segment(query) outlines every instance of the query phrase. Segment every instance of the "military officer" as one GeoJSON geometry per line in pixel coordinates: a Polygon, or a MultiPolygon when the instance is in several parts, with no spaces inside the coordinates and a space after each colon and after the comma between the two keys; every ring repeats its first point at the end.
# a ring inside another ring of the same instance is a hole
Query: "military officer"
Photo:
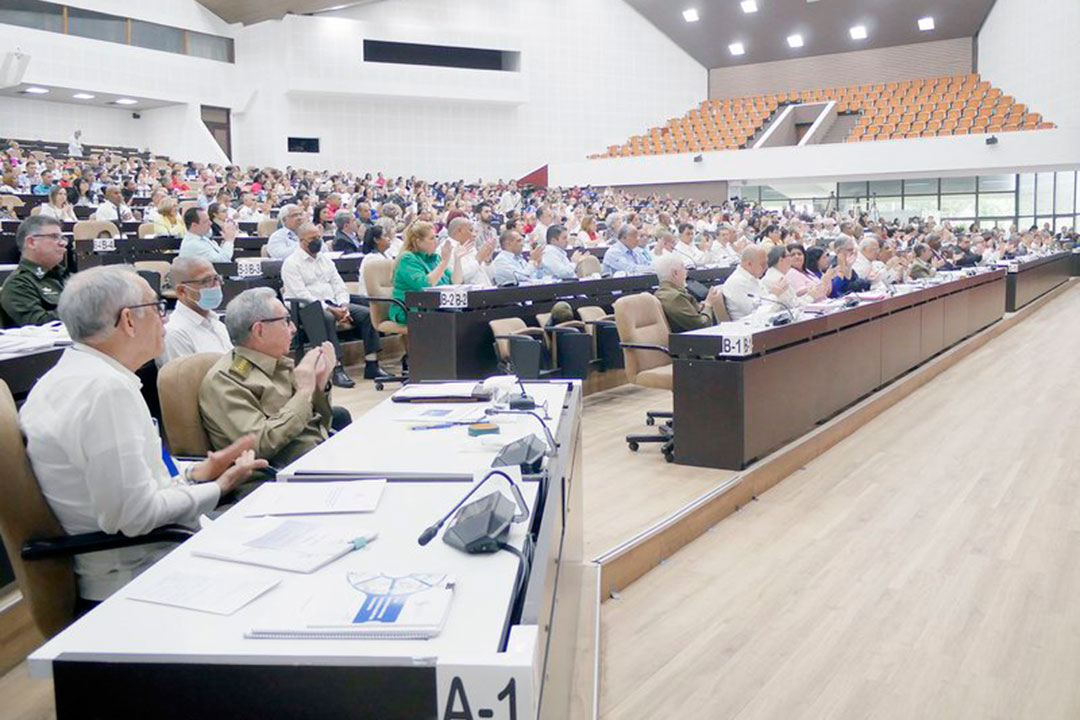
{"type": "Polygon", "coordinates": [[[295,330],[287,310],[271,288],[255,288],[239,294],[226,307],[225,324],[234,345],[211,369],[200,386],[199,405],[204,427],[215,450],[227,447],[245,434],[255,434],[255,456],[268,460],[275,468],[282,468],[326,439],[331,426],[332,412],[327,393],[330,374],[336,363],[333,346],[327,342],[309,351],[297,365],[288,356],[295,330]]]}
{"type": "Polygon", "coordinates": [[[65,262],[67,243],[56,220],[48,217],[32,216],[20,223],[16,233],[16,242],[21,254],[20,264],[4,283],[0,296],[0,303],[6,316],[5,322],[19,326],[44,324],[58,319],[57,310],[60,294],[69,275],[65,262]]]}
{"type": "Polygon", "coordinates": [[[715,323],[714,303],[722,300],[720,286],[711,287],[705,303],[700,303],[686,290],[687,270],[680,255],[668,252],[655,261],[654,267],[661,282],[655,295],[660,301],[672,332],[679,333],[711,326],[715,323]]]}

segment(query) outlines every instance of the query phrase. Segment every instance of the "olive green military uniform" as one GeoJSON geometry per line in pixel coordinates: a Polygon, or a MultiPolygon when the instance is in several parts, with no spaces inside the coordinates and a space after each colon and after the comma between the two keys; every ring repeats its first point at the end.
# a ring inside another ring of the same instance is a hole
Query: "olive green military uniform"
{"type": "Polygon", "coordinates": [[[332,411],[324,389],[317,388],[309,401],[297,394],[294,381],[294,362],[288,358],[277,359],[245,347],[237,347],[224,355],[210,370],[200,386],[198,407],[212,446],[219,451],[247,433],[256,435],[255,454],[279,469],[309,451],[328,437],[332,411]]]}
{"type": "Polygon", "coordinates": [[[655,293],[655,297],[660,301],[672,332],[679,333],[711,326],[715,323],[710,312],[701,312],[699,303],[686,289],[677,287],[669,282],[663,281],[655,293]]]}
{"type": "Polygon", "coordinates": [[[60,295],[66,281],[70,275],[64,262],[48,270],[24,258],[4,283],[0,296],[0,304],[13,325],[40,325],[59,319],[56,310],[60,295]]]}

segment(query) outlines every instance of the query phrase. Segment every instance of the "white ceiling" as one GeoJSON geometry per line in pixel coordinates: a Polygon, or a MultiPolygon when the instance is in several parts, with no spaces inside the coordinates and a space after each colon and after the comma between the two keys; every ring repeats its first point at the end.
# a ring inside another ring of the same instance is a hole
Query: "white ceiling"
{"type": "Polygon", "coordinates": [[[17,85],[0,89],[0,96],[13,97],[21,99],[26,99],[86,105],[124,110],[134,112],[178,104],[172,102],[132,95],[125,96],[91,91],[84,91],[94,95],[93,99],[82,100],[73,98],[74,93],[85,92],[81,89],[24,83],[17,85]],[[50,91],[44,94],[33,94],[25,92],[28,87],[41,87],[50,91]],[[119,105],[114,102],[122,97],[126,97],[138,101],[133,105],[119,105]]]}

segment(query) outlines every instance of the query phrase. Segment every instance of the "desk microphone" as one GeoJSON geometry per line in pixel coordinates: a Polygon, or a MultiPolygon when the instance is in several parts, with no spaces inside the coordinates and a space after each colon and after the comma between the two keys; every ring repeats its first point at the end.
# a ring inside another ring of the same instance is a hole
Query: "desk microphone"
{"type": "Polygon", "coordinates": [[[748,297],[762,301],[768,302],[779,306],[785,310],[788,316],[788,320],[778,323],[774,321],[772,325],[782,324],[786,324],[789,322],[793,322],[796,320],[792,309],[786,304],[773,298],[765,296],[761,296],[751,293],[747,293],[748,297]]]}
{"type": "Polygon", "coordinates": [[[418,538],[418,544],[425,547],[438,533],[447,520],[454,515],[474,493],[492,477],[497,475],[506,479],[519,502],[522,512],[514,518],[515,521],[529,517],[527,507],[519,488],[510,475],[501,470],[493,469],[488,472],[480,482],[475,484],[447,514],[423,531],[418,538]]]}
{"type": "Polygon", "coordinates": [[[535,400],[528,395],[522,380],[518,376],[517,383],[521,392],[517,395],[510,395],[507,400],[510,408],[513,410],[528,411],[537,407],[535,400]]]}
{"type": "Polygon", "coordinates": [[[544,431],[549,446],[547,455],[552,456],[559,446],[547,424],[541,416],[536,413],[529,410],[487,408],[484,415],[491,416],[503,414],[506,415],[526,415],[531,416],[537,420],[541,425],[544,431]]]}

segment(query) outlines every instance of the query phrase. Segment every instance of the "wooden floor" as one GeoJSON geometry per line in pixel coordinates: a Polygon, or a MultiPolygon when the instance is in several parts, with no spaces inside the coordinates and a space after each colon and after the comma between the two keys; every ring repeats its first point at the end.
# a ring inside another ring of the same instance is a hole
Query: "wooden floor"
{"type": "Polygon", "coordinates": [[[740,720],[810,718],[1034,718],[1080,718],[1080,441],[1080,385],[1073,376],[1080,353],[1080,287],[1073,287],[1028,319],[981,348],[690,545],[603,606],[601,713],[606,719],[727,718],[740,720]]]}

